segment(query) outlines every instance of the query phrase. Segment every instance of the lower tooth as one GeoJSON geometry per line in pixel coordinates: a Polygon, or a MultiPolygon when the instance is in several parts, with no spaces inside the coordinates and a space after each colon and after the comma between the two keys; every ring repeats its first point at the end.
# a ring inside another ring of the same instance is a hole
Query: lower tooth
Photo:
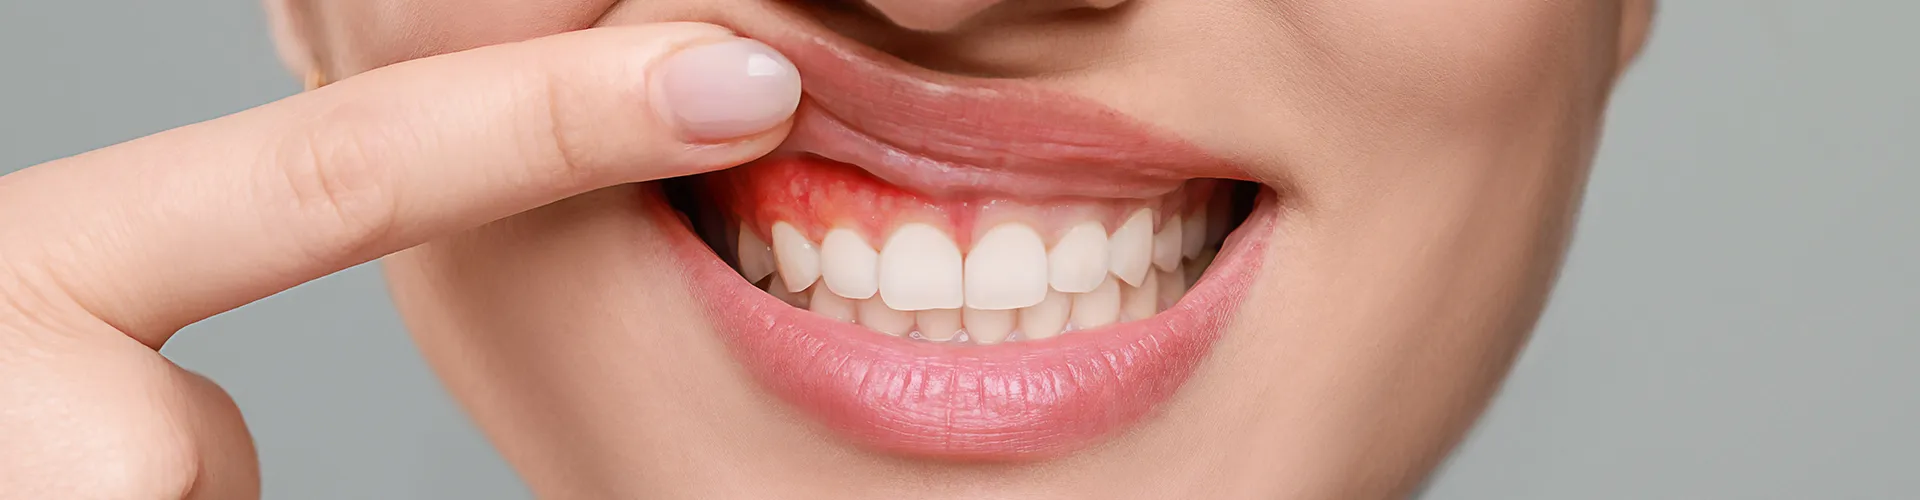
{"type": "Polygon", "coordinates": [[[962,325],[962,312],[958,309],[931,309],[917,312],[915,316],[917,329],[923,338],[935,341],[948,341],[954,339],[958,334],[962,325]]]}
{"type": "Polygon", "coordinates": [[[809,306],[810,310],[818,314],[842,321],[851,322],[855,320],[857,304],[853,301],[840,296],[829,290],[824,286],[817,285],[812,288],[809,306]]]}
{"type": "Polygon", "coordinates": [[[1176,266],[1173,270],[1160,272],[1157,281],[1159,282],[1157,312],[1170,308],[1180,300],[1187,290],[1185,269],[1181,266],[1176,266]]]}
{"type": "Polygon", "coordinates": [[[1092,292],[1076,295],[1073,299],[1070,315],[1070,322],[1075,329],[1092,329],[1116,322],[1120,312],[1120,284],[1116,278],[1110,276],[1092,292]]]}
{"type": "Polygon", "coordinates": [[[1019,327],[1024,339],[1038,340],[1057,336],[1063,331],[1068,323],[1074,300],[1071,295],[1056,291],[1050,291],[1048,296],[1039,304],[1019,311],[1019,327]]]}
{"type": "Polygon", "coordinates": [[[776,274],[769,282],[766,291],[778,299],[797,308],[808,308],[810,302],[808,296],[804,293],[799,293],[788,291],[788,288],[784,280],[776,274]]]}
{"type": "Polygon", "coordinates": [[[901,311],[887,307],[879,297],[859,301],[857,308],[858,322],[868,328],[887,334],[895,336],[905,336],[913,330],[915,323],[915,314],[911,312],[901,311]]]}
{"type": "Polygon", "coordinates": [[[997,344],[1005,341],[1015,328],[1017,314],[1015,310],[987,310],[967,308],[963,310],[963,322],[965,331],[974,342],[983,345],[997,344]]]}
{"type": "Polygon", "coordinates": [[[1121,310],[1121,317],[1123,321],[1129,321],[1149,318],[1156,313],[1160,294],[1158,282],[1160,273],[1154,272],[1148,274],[1138,287],[1122,287],[1121,310]]]}

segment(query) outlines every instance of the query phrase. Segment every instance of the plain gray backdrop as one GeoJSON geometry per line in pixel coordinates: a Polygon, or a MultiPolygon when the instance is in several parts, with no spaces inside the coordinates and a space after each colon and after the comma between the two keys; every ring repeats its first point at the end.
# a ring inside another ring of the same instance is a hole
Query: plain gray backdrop
{"type": "MultiPolygon", "coordinates": [[[[1681,0],[1664,2],[1651,48],[1618,91],[1569,264],[1536,336],[1498,402],[1432,484],[1428,499],[1911,499],[1920,485],[1920,236],[1920,29],[1920,2],[1681,0]]],[[[234,395],[256,434],[269,499],[411,498],[516,499],[530,495],[433,379],[397,320],[374,266],[364,266],[309,284],[192,327],[163,350],[173,361],[218,380],[234,395]]],[[[299,90],[276,62],[257,1],[0,0],[0,173],[255,106],[299,90]]]]}

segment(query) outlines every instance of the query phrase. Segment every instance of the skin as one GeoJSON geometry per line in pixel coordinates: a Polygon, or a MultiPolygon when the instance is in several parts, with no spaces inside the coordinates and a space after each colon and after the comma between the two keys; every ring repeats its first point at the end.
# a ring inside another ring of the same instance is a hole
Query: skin
{"type": "Polygon", "coordinates": [[[1024,80],[1093,98],[1243,165],[1280,195],[1283,211],[1262,270],[1244,308],[1192,380],[1155,416],[1107,443],[1055,461],[1007,464],[954,464],[901,459],[855,448],[758,390],[685,294],[686,281],[664,240],[668,225],[636,207],[634,182],[726,167],[762,153],[784,136],[784,126],[716,148],[689,147],[623,89],[636,75],[606,73],[611,54],[658,53],[678,39],[716,33],[696,25],[643,26],[667,20],[747,25],[794,3],[757,0],[421,0],[268,3],[289,67],[343,82],[263,108],[0,177],[0,408],[0,448],[31,452],[0,454],[0,484],[27,484],[28,497],[225,497],[257,494],[257,467],[236,409],[219,388],[153,353],[178,327],[327,272],[384,255],[395,297],[430,362],[505,455],[542,497],[779,498],[1399,498],[1415,488],[1484,408],[1534,324],[1561,261],[1611,86],[1646,39],[1652,0],[1459,2],[1187,0],[1159,1],[870,0],[856,10],[805,7],[830,28],[927,68],[1024,80]],[[564,142],[596,151],[586,166],[508,146],[554,140],[543,115],[580,124],[564,142]],[[556,116],[509,106],[475,110],[472,101],[531,103],[527,76],[563,89],[556,116]]]}

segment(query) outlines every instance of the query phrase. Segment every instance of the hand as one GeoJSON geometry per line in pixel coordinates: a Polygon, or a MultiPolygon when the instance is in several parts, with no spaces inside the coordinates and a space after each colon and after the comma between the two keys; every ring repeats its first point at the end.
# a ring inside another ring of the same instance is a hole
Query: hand
{"type": "Polygon", "coordinates": [[[583,31],[398,64],[266,106],[0,176],[0,498],[225,498],[258,496],[258,473],[250,440],[232,400],[217,386],[168,362],[156,352],[176,330],[194,322],[324,275],[421,243],[593,189],[731,167],[763,155],[784,139],[800,96],[798,73],[771,49],[709,24],[658,24],[583,31]],[[748,60],[780,62],[781,72],[748,76],[748,60]]]}

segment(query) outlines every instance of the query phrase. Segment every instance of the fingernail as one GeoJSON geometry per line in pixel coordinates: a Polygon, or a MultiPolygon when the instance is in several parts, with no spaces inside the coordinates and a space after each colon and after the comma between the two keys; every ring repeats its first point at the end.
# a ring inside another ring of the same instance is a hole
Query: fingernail
{"type": "Polygon", "coordinates": [[[711,141],[738,138],[764,132],[786,121],[797,108],[801,95],[800,75],[794,65],[776,50],[760,42],[746,38],[686,48],[672,55],[660,65],[659,97],[666,101],[659,106],[690,140],[711,141]]]}

